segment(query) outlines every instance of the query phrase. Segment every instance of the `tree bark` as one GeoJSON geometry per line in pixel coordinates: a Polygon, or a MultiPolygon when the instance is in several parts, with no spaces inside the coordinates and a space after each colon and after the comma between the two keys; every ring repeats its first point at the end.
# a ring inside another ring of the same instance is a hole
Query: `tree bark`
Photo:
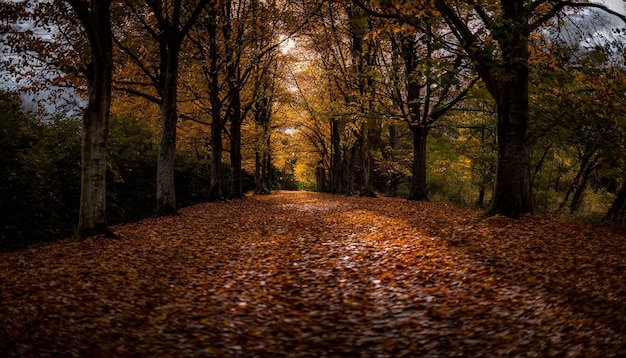
{"type": "Polygon", "coordinates": [[[169,215],[177,213],[177,208],[175,190],[175,157],[176,151],[177,113],[177,84],[178,62],[178,48],[170,48],[165,75],[165,79],[163,87],[163,95],[161,104],[162,130],[159,146],[157,165],[157,215],[169,215]]]}
{"type": "Polygon", "coordinates": [[[408,198],[410,200],[424,201],[428,200],[428,194],[426,180],[426,147],[429,130],[429,125],[427,122],[428,113],[422,113],[421,105],[421,90],[424,85],[419,82],[420,75],[419,62],[414,38],[402,38],[401,52],[405,68],[406,77],[407,104],[409,119],[409,127],[413,135],[413,157],[412,170],[411,191],[408,198]]]}
{"type": "MultiPolygon", "coordinates": [[[[133,10],[131,12],[140,19],[140,23],[144,26],[147,34],[152,37],[158,48],[159,61],[158,66],[147,65],[142,62],[144,54],[137,53],[126,47],[119,41],[115,41],[118,45],[150,80],[157,93],[156,96],[129,88],[125,90],[137,94],[160,105],[162,130],[158,151],[156,185],[156,211],[157,215],[177,214],[177,208],[175,186],[175,163],[177,122],[178,118],[177,107],[177,92],[180,50],[183,40],[211,0],[199,0],[193,4],[185,3],[181,0],[165,1],[158,0],[141,3],[149,8],[152,16],[150,21],[143,19],[144,14],[133,10]],[[184,14],[186,21],[181,18],[184,14]]],[[[125,0],[130,9],[136,9],[131,0],[125,0]]]]}
{"type": "Polygon", "coordinates": [[[528,19],[524,3],[520,0],[502,3],[504,18],[510,21],[509,32],[502,30],[498,36],[498,40],[502,53],[502,64],[495,74],[486,77],[494,78],[495,82],[491,91],[496,101],[498,122],[497,127],[497,144],[498,152],[495,184],[492,202],[487,214],[501,214],[512,217],[516,217],[533,212],[530,175],[531,163],[528,126],[529,120],[529,72],[528,68],[529,58],[528,40],[529,32],[528,19]]]}
{"type": "Polygon", "coordinates": [[[222,199],[224,195],[223,191],[224,187],[224,178],[222,158],[223,147],[222,136],[224,129],[224,124],[222,116],[222,101],[220,97],[218,56],[219,52],[219,47],[217,43],[217,26],[216,22],[217,12],[216,8],[212,8],[209,14],[211,20],[208,25],[210,58],[208,78],[209,80],[209,94],[211,106],[211,152],[210,175],[209,200],[213,201],[222,199]]]}
{"type": "Polygon", "coordinates": [[[113,63],[112,56],[112,36],[110,12],[110,1],[93,2],[88,5],[81,1],[70,1],[69,3],[77,14],[87,34],[91,51],[91,61],[86,72],[88,91],[88,104],[84,115],[82,132],[81,189],[79,215],[76,236],[79,239],[96,234],[109,233],[107,226],[106,195],[106,148],[109,126],[109,118],[111,98],[113,63]]]}
{"type": "Polygon", "coordinates": [[[500,214],[511,217],[518,217],[523,214],[532,212],[532,201],[530,175],[531,158],[528,142],[528,75],[527,68],[519,69],[509,71],[509,75],[517,80],[510,83],[504,80],[500,88],[496,103],[498,119],[497,134],[497,159],[495,183],[491,206],[488,210],[488,215],[500,214]]]}
{"type": "Polygon", "coordinates": [[[241,121],[237,120],[233,120],[230,127],[231,135],[231,173],[232,177],[231,186],[231,193],[233,198],[244,198],[243,187],[242,155],[241,152],[241,121]]]}
{"type": "Polygon", "coordinates": [[[264,135],[266,138],[261,148],[257,148],[255,151],[255,194],[271,194],[270,172],[271,168],[270,136],[268,132],[270,127],[267,124],[264,128],[264,135]]]}
{"type": "MultiPolygon", "coordinates": [[[[231,108],[230,117],[231,123],[230,127],[231,141],[230,151],[231,167],[231,196],[235,198],[244,198],[243,187],[243,176],[242,165],[241,142],[242,138],[241,131],[242,122],[241,113],[241,104],[239,87],[235,82],[236,78],[232,78],[229,84],[231,95],[231,108]]],[[[237,73],[234,71],[229,73],[237,73]]]]}
{"type": "MultiPolygon", "coordinates": [[[[495,55],[493,47],[482,47],[479,39],[465,22],[445,0],[438,0],[435,4],[473,62],[478,73],[495,101],[497,109],[497,147],[498,151],[495,183],[491,205],[486,214],[491,215],[500,214],[511,217],[516,217],[533,212],[530,177],[530,154],[528,132],[529,114],[528,99],[529,73],[528,69],[529,57],[529,36],[530,30],[528,10],[523,0],[500,1],[501,21],[485,21],[485,26],[492,32],[492,36],[499,46],[500,56],[495,55]]],[[[488,17],[486,10],[477,5],[472,5],[483,19],[488,17]]]]}
{"type": "Polygon", "coordinates": [[[362,187],[361,196],[370,197],[375,197],[373,181],[373,166],[372,143],[370,132],[370,119],[368,119],[367,123],[363,123],[361,129],[361,147],[362,187]]]}
{"type": "Polygon", "coordinates": [[[614,200],[610,208],[607,212],[604,217],[604,221],[619,224],[623,222],[626,211],[626,176],[622,179],[624,180],[621,187],[614,200]]]}
{"type": "Polygon", "coordinates": [[[426,179],[426,171],[427,167],[426,156],[427,136],[429,131],[428,128],[423,128],[419,126],[411,126],[410,128],[413,134],[413,154],[412,173],[411,190],[408,200],[427,201],[428,199],[428,195],[426,179]]]}
{"type": "MultiPolygon", "coordinates": [[[[271,187],[269,181],[269,169],[271,165],[269,162],[270,160],[270,154],[265,150],[258,150],[258,148],[255,152],[255,194],[271,194],[271,187]]],[[[269,143],[267,143],[268,147],[269,149],[269,143]]]]}
{"type": "Polygon", "coordinates": [[[219,200],[223,198],[223,185],[224,179],[222,158],[223,146],[222,138],[223,124],[221,116],[219,115],[213,115],[211,127],[211,143],[210,184],[209,200],[219,200]]]}
{"type": "Polygon", "coordinates": [[[342,190],[342,159],[341,150],[340,135],[339,120],[335,118],[330,120],[331,130],[331,159],[330,178],[331,176],[330,191],[333,193],[340,193],[342,190]]]}

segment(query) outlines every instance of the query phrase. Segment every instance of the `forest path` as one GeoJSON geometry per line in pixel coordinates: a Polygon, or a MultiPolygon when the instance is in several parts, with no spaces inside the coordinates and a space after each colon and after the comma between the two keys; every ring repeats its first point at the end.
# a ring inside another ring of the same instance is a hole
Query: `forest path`
{"type": "Polygon", "coordinates": [[[295,356],[379,357],[416,356],[531,356],[606,357],[626,354],[626,238],[595,227],[530,216],[518,221],[500,217],[479,220],[480,212],[433,203],[420,203],[388,198],[358,198],[306,192],[281,192],[224,203],[208,203],[182,209],[180,216],[151,219],[114,228],[121,238],[113,240],[94,238],[78,243],[61,242],[12,253],[0,254],[0,356],[78,355],[83,356],[295,356]]]}

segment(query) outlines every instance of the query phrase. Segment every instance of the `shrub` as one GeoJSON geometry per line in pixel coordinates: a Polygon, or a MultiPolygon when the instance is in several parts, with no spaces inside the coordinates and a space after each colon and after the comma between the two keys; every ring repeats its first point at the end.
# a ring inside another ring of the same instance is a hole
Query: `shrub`
{"type": "MultiPolygon", "coordinates": [[[[5,95],[0,98],[0,250],[10,250],[22,248],[37,242],[49,241],[72,234],[77,224],[80,195],[80,161],[81,121],[63,118],[44,124],[20,113],[10,97],[5,95]]],[[[138,220],[154,215],[156,203],[156,168],[157,156],[156,133],[137,119],[112,116],[107,149],[107,198],[108,224],[114,224],[138,220]]],[[[177,154],[175,178],[178,202],[182,207],[208,200],[209,164],[207,159],[198,158],[190,152],[182,150],[177,154]]]]}
{"type": "Polygon", "coordinates": [[[56,120],[44,124],[20,113],[17,104],[4,94],[0,100],[0,249],[14,249],[24,247],[38,241],[48,241],[60,236],[71,234],[77,217],[80,191],[80,123],[73,120],[56,120]]]}

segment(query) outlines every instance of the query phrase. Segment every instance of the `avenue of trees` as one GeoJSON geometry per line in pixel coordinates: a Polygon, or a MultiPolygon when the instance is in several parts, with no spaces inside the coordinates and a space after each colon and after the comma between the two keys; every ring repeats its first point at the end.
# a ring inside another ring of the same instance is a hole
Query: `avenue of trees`
{"type": "Polygon", "coordinates": [[[486,209],[487,214],[516,217],[532,212],[592,214],[620,224],[626,204],[626,167],[624,147],[625,37],[623,15],[600,4],[583,1],[458,1],[350,0],[289,2],[278,0],[106,0],[56,0],[47,3],[0,1],[3,50],[22,57],[22,62],[4,58],[5,71],[35,77],[38,71],[23,72],[24,65],[55,69],[58,75],[38,78],[39,91],[53,83],[82,92],[83,118],[42,118],[40,114],[20,112],[19,87],[2,94],[0,112],[2,247],[10,240],[65,234],[73,226],[78,237],[108,233],[108,224],[150,215],[173,215],[182,204],[245,197],[248,190],[260,194],[276,189],[314,188],[319,191],[367,196],[382,195],[403,196],[412,200],[438,200],[486,209]],[[32,30],[18,25],[26,21],[51,31],[53,40],[43,40],[32,30]]]}

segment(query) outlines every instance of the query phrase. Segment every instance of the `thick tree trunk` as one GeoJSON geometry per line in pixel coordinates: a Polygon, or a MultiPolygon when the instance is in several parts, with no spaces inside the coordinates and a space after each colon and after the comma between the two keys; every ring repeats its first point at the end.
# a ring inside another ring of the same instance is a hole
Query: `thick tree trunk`
{"type": "Polygon", "coordinates": [[[526,15],[523,2],[519,1],[503,2],[505,15],[511,22],[512,34],[500,34],[498,38],[502,51],[502,66],[498,69],[490,69],[491,73],[487,74],[484,67],[481,75],[492,80],[488,87],[496,102],[497,110],[497,145],[498,151],[495,184],[491,206],[488,210],[488,215],[499,214],[511,217],[517,217],[533,211],[530,174],[531,168],[531,162],[528,125],[529,121],[529,76],[528,63],[529,59],[528,40],[528,28],[526,15]]]}
{"type": "Polygon", "coordinates": [[[426,158],[426,152],[427,138],[429,130],[427,128],[423,128],[419,126],[410,126],[413,136],[413,155],[412,172],[411,191],[408,199],[413,200],[424,201],[428,200],[428,195],[426,179],[426,171],[427,167],[426,158]]]}
{"type": "Polygon", "coordinates": [[[83,120],[82,138],[81,185],[79,216],[76,234],[77,239],[96,234],[108,233],[106,206],[106,147],[109,125],[109,115],[111,100],[112,76],[113,67],[112,54],[112,37],[110,17],[110,1],[104,1],[94,4],[89,11],[78,2],[74,0],[71,4],[79,16],[87,33],[92,53],[92,59],[86,74],[88,85],[88,103],[83,120]]]}
{"type": "Polygon", "coordinates": [[[177,96],[176,92],[177,84],[177,68],[169,68],[166,74],[166,78],[161,106],[162,126],[162,130],[159,147],[157,166],[157,215],[169,215],[177,213],[175,189],[175,164],[176,142],[177,120],[177,96]]]}
{"type": "Polygon", "coordinates": [[[532,212],[532,202],[530,178],[530,167],[531,161],[528,140],[528,81],[522,79],[518,83],[508,84],[505,88],[501,88],[502,95],[497,100],[498,113],[497,146],[498,150],[495,183],[491,207],[487,210],[489,215],[500,214],[511,217],[518,217],[523,214],[532,212]]]}
{"type": "Polygon", "coordinates": [[[209,94],[211,105],[211,152],[210,175],[209,200],[213,201],[223,199],[224,195],[224,178],[222,158],[223,147],[222,136],[224,129],[224,123],[222,117],[222,103],[220,96],[218,56],[219,52],[216,36],[216,30],[215,17],[217,16],[215,7],[208,13],[212,20],[211,25],[208,29],[209,34],[210,62],[209,66],[210,70],[209,75],[210,80],[209,87],[209,94]]]}
{"type": "MultiPolygon", "coordinates": [[[[523,0],[508,0],[499,3],[502,11],[501,20],[486,23],[499,47],[499,56],[495,55],[493,47],[482,47],[472,30],[446,1],[439,0],[434,3],[463,46],[465,51],[472,59],[476,69],[496,103],[497,111],[497,144],[498,152],[496,174],[492,203],[486,215],[500,214],[514,218],[532,212],[532,201],[530,177],[530,153],[528,139],[529,110],[528,106],[529,64],[529,19],[528,8],[523,0]]],[[[484,10],[476,5],[479,10],[484,10]]]]}

